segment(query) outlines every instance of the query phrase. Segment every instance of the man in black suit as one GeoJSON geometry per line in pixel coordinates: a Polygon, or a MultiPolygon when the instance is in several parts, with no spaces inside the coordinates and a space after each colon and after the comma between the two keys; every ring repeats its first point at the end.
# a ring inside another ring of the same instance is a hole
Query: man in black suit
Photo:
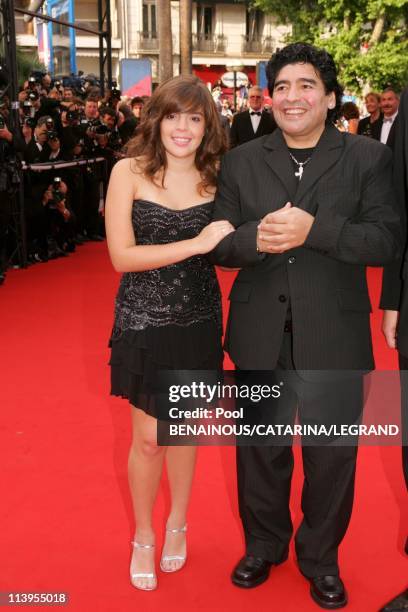
{"type": "Polygon", "coordinates": [[[381,110],[383,115],[380,136],[380,141],[393,149],[395,141],[395,127],[396,125],[395,120],[398,114],[399,100],[398,94],[391,88],[386,88],[381,95],[381,110]]]}
{"type": "MultiPolygon", "coordinates": [[[[408,491],[408,285],[406,281],[408,273],[408,254],[406,250],[405,257],[385,268],[384,273],[380,307],[384,309],[383,320],[383,330],[388,346],[394,349],[398,348],[399,364],[401,372],[402,441],[402,458],[403,470],[406,486],[408,491]]],[[[406,208],[408,200],[408,89],[405,89],[401,97],[398,115],[395,123],[394,164],[394,180],[402,216],[406,223],[406,208]]],[[[383,612],[391,612],[398,610],[408,609],[408,588],[383,608],[383,612]]],[[[408,537],[405,544],[405,551],[408,555],[408,537]]]]}
{"type": "Polygon", "coordinates": [[[249,110],[234,115],[231,128],[230,139],[230,144],[231,148],[242,144],[259,137],[272,133],[276,127],[276,124],[272,114],[262,108],[264,100],[262,88],[256,86],[251,88],[248,93],[249,106],[249,110]]]}
{"type": "MultiPolygon", "coordinates": [[[[341,105],[342,92],[332,57],[325,51],[297,42],[274,54],[267,67],[268,85],[278,128],[271,134],[228,152],[223,159],[215,202],[215,219],[227,219],[237,228],[216,247],[212,259],[221,266],[241,268],[230,294],[230,309],[225,346],[239,370],[279,370],[293,377],[299,389],[299,418],[305,422],[318,418],[346,424],[358,422],[362,407],[362,372],[374,368],[369,318],[371,309],[365,274],[367,265],[381,266],[391,261],[401,251],[403,239],[393,193],[391,171],[391,151],[374,140],[337,131],[333,126],[341,105]],[[344,377],[340,385],[332,381],[344,377]]],[[[310,582],[312,598],[323,608],[345,607],[348,598],[338,570],[338,547],[346,532],[352,511],[357,447],[321,442],[302,446],[305,481],[302,496],[303,520],[295,539],[299,569],[310,582]]],[[[293,460],[292,447],[288,445],[239,446],[237,450],[239,505],[246,539],[246,553],[234,570],[231,581],[240,587],[254,587],[267,579],[271,566],[286,561],[292,530],[289,502],[293,460]]]]}
{"type": "MultiPolygon", "coordinates": [[[[48,261],[47,229],[47,219],[46,210],[42,202],[42,197],[49,183],[49,176],[47,172],[37,172],[29,171],[24,173],[24,210],[26,219],[28,250],[28,259],[34,261],[48,261]]],[[[24,159],[27,164],[33,164],[40,163],[47,159],[51,153],[51,149],[48,143],[48,132],[47,121],[52,117],[44,116],[39,118],[36,125],[31,139],[27,144],[24,155],[24,159]]]]}
{"type": "Polygon", "coordinates": [[[44,116],[39,118],[36,125],[31,139],[27,144],[24,156],[26,162],[30,164],[39,163],[42,161],[42,154],[50,154],[51,152],[47,140],[48,129],[46,121],[52,118],[48,116],[44,116]]]}

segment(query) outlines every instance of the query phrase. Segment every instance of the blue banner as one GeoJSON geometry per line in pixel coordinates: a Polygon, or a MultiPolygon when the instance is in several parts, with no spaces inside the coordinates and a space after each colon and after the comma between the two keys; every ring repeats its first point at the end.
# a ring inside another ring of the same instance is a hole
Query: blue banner
{"type": "Polygon", "coordinates": [[[151,61],[148,59],[124,59],[120,61],[120,82],[122,94],[131,98],[137,96],[151,96],[152,92],[152,74],[151,61]]]}
{"type": "MultiPolygon", "coordinates": [[[[49,22],[48,26],[50,71],[53,75],[58,76],[68,75],[77,72],[76,59],[75,29],[49,22]]],[[[69,22],[74,23],[74,0],[47,0],[47,14],[54,18],[69,22]]]]}

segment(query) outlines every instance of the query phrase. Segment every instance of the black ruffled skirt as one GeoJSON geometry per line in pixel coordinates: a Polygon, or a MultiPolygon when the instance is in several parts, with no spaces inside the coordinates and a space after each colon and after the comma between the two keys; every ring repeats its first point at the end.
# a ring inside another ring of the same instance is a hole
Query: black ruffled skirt
{"type": "Polygon", "coordinates": [[[134,406],[141,409],[153,417],[168,420],[168,388],[163,388],[163,381],[173,384],[188,384],[188,372],[181,377],[176,372],[173,380],[171,376],[161,373],[176,370],[190,371],[195,370],[214,371],[215,375],[222,370],[223,354],[220,329],[213,320],[185,327],[170,325],[159,327],[148,327],[142,331],[127,330],[118,335],[112,335],[109,344],[111,351],[109,364],[111,368],[111,394],[125,398],[134,406]]]}

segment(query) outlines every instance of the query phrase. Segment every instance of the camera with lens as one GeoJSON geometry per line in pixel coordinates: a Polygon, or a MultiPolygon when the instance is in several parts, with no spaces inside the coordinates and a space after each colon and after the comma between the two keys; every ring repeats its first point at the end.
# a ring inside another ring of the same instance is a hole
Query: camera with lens
{"type": "Polygon", "coordinates": [[[77,110],[68,110],[66,113],[66,121],[71,125],[77,125],[79,122],[80,118],[79,111],[77,110]]]}
{"type": "Polygon", "coordinates": [[[108,127],[102,123],[99,119],[95,119],[95,120],[90,121],[88,127],[89,131],[96,135],[105,135],[109,133],[110,131],[108,127]]]}
{"type": "Polygon", "coordinates": [[[100,135],[105,135],[109,133],[110,131],[108,127],[102,123],[96,126],[95,126],[93,130],[95,134],[100,135]]]}
{"type": "Polygon", "coordinates": [[[111,96],[113,99],[120,100],[121,98],[121,90],[120,90],[115,86],[113,86],[111,90],[111,96]]]}
{"type": "Polygon", "coordinates": [[[78,123],[78,127],[81,134],[84,135],[90,127],[92,122],[86,118],[86,117],[83,111],[78,111],[79,118],[78,123]]]}
{"type": "Polygon", "coordinates": [[[61,190],[61,184],[62,180],[61,177],[54,177],[52,185],[52,198],[53,199],[48,202],[49,209],[55,209],[57,208],[57,204],[61,202],[65,197],[61,190]]]}
{"type": "Polygon", "coordinates": [[[39,99],[39,95],[37,91],[30,91],[27,97],[28,100],[32,102],[34,102],[38,100],[39,99]]]}
{"type": "Polygon", "coordinates": [[[68,110],[66,113],[66,120],[70,121],[71,122],[75,121],[79,121],[80,117],[80,114],[78,110],[68,110]]]}
{"type": "Polygon", "coordinates": [[[46,135],[47,133],[47,140],[50,141],[54,141],[59,139],[59,137],[58,133],[54,130],[47,130],[46,135]]]}
{"type": "Polygon", "coordinates": [[[32,100],[26,100],[22,103],[22,107],[23,115],[26,117],[34,117],[36,111],[31,101],[32,100]]]}
{"type": "Polygon", "coordinates": [[[22,104],[23,120],[23,124],[32,129],[35,128],[36,124],[35,115],[35,109],[31,101],[29,100],[25,100],[22,104]]]}
{"type": "Polygon", "coordinates": [[[28,86],[30,90],[36,90],[38,84],[38,80],[37,79],[35,76],[30,76],[28,79],[28,86]]]}
{"type": "Polygon", "coordinates": [[[36,126],[36,120],[33,118],[29,117],[25,117],[24,120],[24,125],[32,129],[34,129],[36,126]]]}

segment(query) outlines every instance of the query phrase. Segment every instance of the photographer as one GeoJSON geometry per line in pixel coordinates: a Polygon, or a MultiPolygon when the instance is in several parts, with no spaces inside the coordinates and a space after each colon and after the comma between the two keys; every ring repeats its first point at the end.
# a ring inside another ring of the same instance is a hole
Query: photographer
{"type": "MultiPolygon", "coordinates": [[[[92,241],[100,241],[104,239],[102,233],[103,219],[99,213],[99,209],[101,197],[101,183],[105,177],[105,170],[100,163],[86,167],[84,175],[84,189],[87,196],[85,200],[84,219],[86,238],[92,241]]],[[[85,102],[84,115],[84,119],[80,121],[84,135],[84,157],[97,157],[101,156],[106,157],[106,149],[108,142],[108,129],[100,120],[99,116],[98,103],[95,98],[88,98],[85,102]]]]}
{"type": "Polygon", "coordinates": [[[117,126],[118,122],[118,115],[111,107],[100,107],[100,118],[102,126],[106,126],[108,137],[106,147],[108,163],[109,168],[108,171],[108,177],[109,179],[111,169],[118,158],[122,157],[121,152],[123,145],[120,133],[117,126]]]}
{"type": "Polygon", "coordinates": [[[50,117],[53,121],[53,127],[60,135],[62,130],[61,119],[61,114],[62,106],[60,100],[60,95],[58,90],[51,90],[49,97],[45,97],[41,98],[39,111],[37,113],[35,118],[38,119],[44,116],[50,117]]]}
{"type": "Polygon", "coordinates": [[[108,143],[108,136],[109,128],[101,120],[97,100],[94,98],[89,98],[85,101],[84,112],[80,119],[79,124],[83,135],[85,139],[85,156],[93,157],[101,154],[108,143]]]}
{"type": "MultiPolygon", "coordinates": [[[[57,207],[50,210],[56,210],[66,215],[62,202],[71,202],[71,195],[79,196],[77,188],[72,195],[71,192],[72,179],[76,173],[76,169],[72,168],[62,169],[57,167],[43,173],[44,177],[50,183],[52,179],[52,190],[50,184],[42,198],[42,203],[55,200],[57,207]],[[51,192],[53,194],[53,198],[48,197],[51,192]]],[[[77,231],[76,218],[70,205],[67,204],[65,207],[71,215],[63,217],[65,222],[69,221],[69,233],[67,227],[62,231],[56,223],[55,215],[48,213],[47,230],[48,250],[52,253],[58,253],[59,249],[70,252],[75,251],[75,246],[74,242],[77,231]],[[70,244],[68,250],[63,246],[66,241],[70,244]],[[56,227],[59,232],[54,232],[56,227]],[[57,236],[63,238],[57,240],[57,236]]],[[[47,131],[47,141],[48,147],[43,149],[41,153],[41,161],[44,163],[48,162],[69,161],[73,158],[70,148],[74,145],[66,140],[64,149],[56,131],[47,131]]]]}
{"type": "Polygon", "coordinates": [[[24,90],[26,95],[25,100],[22,94],[19,98],[21,102],[27,100],[31,101],[36,111],[34,117],[36,121],[43,116],[49,116],[53,118],[55,128],[60,134],[61,126],[60,116],[61,110],[61,104],[63,93],[62,83],[56,80],[53,87],[48,74],[41,76],[41,73],[33,72],[24,86],[24,90]],[[48,86],[43,88],[43,82],[48,86]]]}
{"type": "Polygon", "coordinates": [[[24,86],[24,90],[26,91],[30,91],[38,94],[39,99],[41,95],[46,95],[47,93],[42,87],[41,82],[41,78],[37,75],[36,77],[36,73],[31,73],[31,74],[26,82],[25,80],[24,86]]]}
{"type": "Polygon", "coordinates": [[[28,81],[25,82],[23,90],[19,94],[18,98],[22,106],[30,104],[33,109],[34,109],[32,117],[35,121],[36,124],[40,117],[47,116],[53,119],[55,128],[60,134],[61,126],[60,115],[61,109],[60,92],[56,89],[51,90],[49,94],[45,95],[41,91],[40,86],[34,77],[30,77],[28,81]]]}
{"type": "Polygon", "coordinates": [[[130,104],[132,111],[132,112],[135,118],[140,122],[144,105],[144,99],[141,97],[137,96],[133,98],[132,99],[130,104]]]}
{"type": "MultiPolygon", "coordinates": [[[[85,239],[84,235],[85,219],[84,213],[85,209],[84,175],[86,172],[86,166],[78,166],[68,169],[62,176],[64,181],[68,187],[68,192],[70,196],[70,207],[74,213],[76,221],[75,226],[75,244],[80,245],[84,243],[85,239]]],[[[74,161],[83,158],[84,139],[76,134],[72,130],[70,133],[66,132],[62,146],[64,159],[68,161],[74,161]]]]}
{"type": "Polygon", "coordinates": [[[74,92],[72,87],[66,86],[63,91],[63,101],[69,104],[71,104],[74,100],[74,92]]]}
{"type": "Polygon", "coordinates": [[[40,111],[41,103],[40,96],[37,89],[31,89],[27,86],[20,91],[18,95],[18,99],[20,103],[20,107],[22,110],[30,108],[30,116],[33,120],[33,126],[34,128],[37,121],[40,116],[40,111]]]}
{"type": "Polygon", "coordinates": [[[32,101],[28,97],[25,92],[20,92],[19,96],[20,104],[19,114],[20,116],[20,123],[22,134],[27,145],[30,142],[33,136],[36,123],[35,117],[36,109],[32,101]]]}
{"type": "Polygon", "coordinates": [[[41,72],[32,73],[37,77],[37,78],[42,89],[47,93],[50,91],[52,83],[52,78],[50,74],[46,72],[46,73],[41,72]]]}
{"type": "Polygon", "coordinates": [[[102,107],[109,107],[113,109],[118,115],[119,119],[119,125],[124,121],[124,117],[122,113],[118,109],[119,104],[121,100],[121,91],[117,87],[115,82],[111,89],[107,91],[105,97],[101,101],[102,107]]]}
{"type": "Polygon", "coordinates": [[[38,119],[35,125],[32,137],[26,148],[25,155],[25,161],[30,164],[34,163],[38,163],[43,160],[41,154],[45,148],[45,155],[49,154],[50,150],[48,143],[48,132],[53,130],[54,122],[50,116],[43,116],[38,119]]]}
{"type": "Polygon", "coordinates": [[[144,105],[144,100],[140,97],[133,97],[130,103],[131,111],[131,116],[127,117],[119,129],[123,144],[125,144],[135,135],[136,129],[139,123],[140,123],[142,110],[144,105]]]}
{"type": "Polygon", "coordinates": [[[61,147],[61,142],[58,133],[54,130],[47,130],[47,141],[48,147],[46,148],[44,147],[42,153],[41,151],[40,157],[42,162],[51,161],[57,161],[64,160],[61,147]]]}
{"type": "Polygon", "coordinates": [[[85,101],[84,113],[87,120],[87,121],[91,122],[99,118],[98,102],[96,98],[89,97],[85,101]]]}
{"type": "Polygon", "coordinates": [[[49,237],[50,251],[49,256],[54,257],[65,256],[69,253],[75,251],[75,244],[74,240],[75,232],[75,217],[71,209],[68,204],[68,190],[67,186],[60,177],[55,176],[52,183],[46,189],[42,197],[42,204],[45,208],[47,220],[47,232],[49,237]]]}
{"type": "Polygon", "coordinates": [[[47,98],[48,94],[48,90],[43,89],[41,83],[41,75],[37,72],[33,72],[25,83],[22,90],[19,95],[19,101],[22,103],[29,101],[35,109],[35,113],[34,117],[36,121],[42,116],[55,114],[57,105],[55,101],[47,98]]]}
{"type": "Polygon", "coordinates": [[[18,188],[20,177],[18,173],[19,161],[19,154],[24,151],[25,145],[22,136],[18,131],[14,132],[9,126],[9,102],[7,96],[0,92],[0,285],[4,283],[7,264],[7,245],[8,227],[11,219],[13,199],[15,193],[18,188]]]}
{"type": "MultiPolygon", "coordinates": [[[[48,261],[47,228],[48,224],[45,210],[42,204],[42,196],[48,185],[50,180],[50,175],[46,172],[30,170],[24,173],[24,192],[28,250],[28,258],[30,262],[39,261],[48,261]]],[[[39,118],[33,131],[33,135],[26,147],[24,158],[27,164],[32,164],[41,163],[45,160],[47,160],[52,152],[49,142],[49,132],[55,133],[53,130],[54,124],[52,118],[48,116],[44,116],[39,118]]]]}

